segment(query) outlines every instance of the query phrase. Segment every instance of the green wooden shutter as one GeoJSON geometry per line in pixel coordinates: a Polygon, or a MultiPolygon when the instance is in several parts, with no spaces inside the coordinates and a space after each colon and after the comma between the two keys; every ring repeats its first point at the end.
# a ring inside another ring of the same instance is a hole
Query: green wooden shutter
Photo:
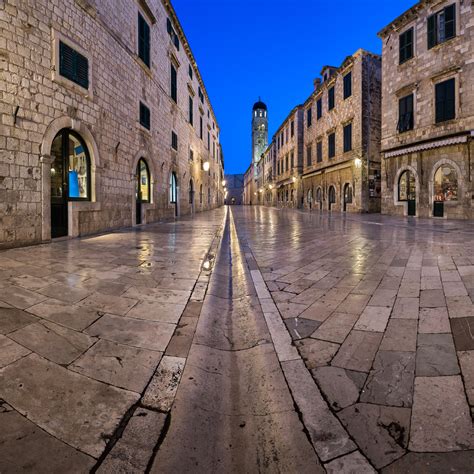
{"type": "Polygon", "coordinates": [[[452,4],[444,9],[444,13],[445,23],[444,27],[445,29],[445,40],[452,38],[456,36],[456,21],[455,8],[455,4],[452,4]]]}

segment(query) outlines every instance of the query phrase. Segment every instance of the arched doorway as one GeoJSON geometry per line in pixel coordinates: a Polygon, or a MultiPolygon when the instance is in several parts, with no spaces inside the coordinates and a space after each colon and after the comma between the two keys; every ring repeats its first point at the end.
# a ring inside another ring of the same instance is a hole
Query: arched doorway
{"type": "Polygon", "coordinates": [[[444,204],[448,201],[458,201],[458,179],[456,170],[453,165],[446,163],[440,166],[439,166],[434,175],[433,184],[433,217],[444,217],[444,204]]]}
{"type": "Polygon", "coordinates": [[[332,205],[336,203],[336,191],[334,186],[330,186],[328,194],[328,210],[332,210],[332,205]]]}
{"type": "Polygon", "coordinates": [[[398,201],[407,201],[407,212],[408,216],[416,216],[416,180],[414,175],[411,170],[404,170],[400,175],[398,183],[398,201]]]}
{"type": "Polygon", "coordinates": [[[346,212],[347,208],[347,204],[353,203],[352,202],[352,186],[348,183],[347,182],[344,186],[343,195],[343,211],[346,212]]]}
{"type": "Polygon", "coordinates": [[[194,186],[193,179],[190,179],[189,184],[189,200],[190,208],[191,212],[194,212],[194,186]]]}
{"type": "Polygon", "coordinates": [[[142,211],[142,203],[149,203],[151,195],[150,190],[150,174],[148,166],[146,162],[143,158],[140,158],[137,164],[136,173],[136,223],[137,225],[141,224],[143,220],[142,211]]]}
{"type": "Polygon", "coordinates": [[[322,192],[321,188],[319,187],[316,192],[316,200],[319,204],[319,208],[321,211],[323,207],[322,192]]]}
{"type": "Polygon", "coordinates": [[[176,174],[173,171],[170,175],[169,192],[169,198],[170,204],[174,205],[174,216],[177,217],[178,215],[178,186],[176,174]]]}
{"type": "Polygon", "coordinates": [[[68,235],[68,201],[89,201],[91,196],[91,172],[90,157],[88,149],[80,135],[69,129],[63,129],[57,134],[52,143],[51,148],[51,237],[54,238],[68,235]]]}

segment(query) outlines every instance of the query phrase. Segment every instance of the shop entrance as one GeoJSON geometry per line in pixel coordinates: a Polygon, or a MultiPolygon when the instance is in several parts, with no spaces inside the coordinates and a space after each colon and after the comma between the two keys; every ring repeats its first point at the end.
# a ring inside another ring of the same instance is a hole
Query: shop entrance
{"type": "Polygon", "coordinates": [[[68,202],[73,201],[90,200],[91,189],[90,178],[90,157],[86,146],[81,137],[76,133],[68,129],[63,129],[56,136],[53,141],[51,148],[51,155],[52,159],[51,168],[51,238],[68,236],[68,202]]]}

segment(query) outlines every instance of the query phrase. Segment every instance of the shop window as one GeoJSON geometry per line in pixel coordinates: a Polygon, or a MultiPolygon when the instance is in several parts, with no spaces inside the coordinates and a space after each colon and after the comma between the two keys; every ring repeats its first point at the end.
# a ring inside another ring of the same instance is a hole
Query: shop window
{"type": "Polygon", "coordinates": [[[85,144],[79,135],[69,130],[62,130],[55,138],[52,144],[52,154],[53,160],[51,170],[51,193],[53,198],[60,198],[72,200],[90,200],[91,190],[91,174],[90,158],[88,150],[85,144]]]}
{"type": "Polygon", "coordinates": [[[145,160],[141,158],[137,165],[137,199],[139,202],[146,203],[150,202],[150,174],[148,166],[145,160]]]}
{"type": "Polygon", "coordinates": [[[172,203],[176,203],[177,201],[177,178],[175,173],[174,172],[170,174],[169,193],[169,202],[172,203]]]}
{"type": "Polygon", "coordinates": [[[415,177],[410,170],[406,170],[399,176],[398,191],[398,201],[410,201],[415,200],[416,196],[416,182],[415,177]]]}
{"type": "Polygon", "coordinates": [[[458,201],[458,180],[456,171],[452,165],[448,164],[444,164],[437,169],[434,178],[434,188],[433,192],[435,201],[458,201]]]}

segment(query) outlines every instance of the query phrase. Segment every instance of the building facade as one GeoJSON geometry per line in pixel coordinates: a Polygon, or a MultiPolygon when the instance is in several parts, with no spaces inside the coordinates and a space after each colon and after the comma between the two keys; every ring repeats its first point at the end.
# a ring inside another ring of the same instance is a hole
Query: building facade
{"type": "Polygon", "coordinates": [[[382,161],[382,212],[399,215],[469,219],[474,219],[473,155],[474,117],[474,19],[472,2],[459,0],[441,1],[424,0],[418,3],[380,31],[379,35],[383,42],[382,161]]]}
{"type": "Polygon", "coordinates": [[[348,56],[339,68],[327,66],[321,71],[321,78],[314,81],[315,90],[304,104],[304,154],[301,180],[302,204],[305,208],[347,212],[379,212],[381,196],[380,169],[381,61],[379,56],[359,49],[352,56],[348,56]]]}
{"type": "Polygon", "coordinates": [[[34,3],[6,0],[0,3],[0,35],[1,105],[2,121],[0,125],[0,247],[30,244],[48,241],[53,237],[85,235],[177,216],[212,208],[223,203],[223,162],[219,138],[220,130],[192,52],[173,8],[168,0],[65,0],[61,2],[38,0],[34,3]]]}
{"type": "Polygon", "coordinates": [[[276,151],[276,172],[275,176],[276,202],[278,207],[301,207],[302,198],[301,175],[303,168],[303,146],[304,140],[303,109],[301,105],[297,105],[290,113],[277,130],[273,139],[273,145],[276,151]]]}
{"type": "Polygon", "coordinates": [[[244,174],[226,174],[224,178],[225,180],[225,187],[226,191],[225,198],[225,204],[232,205],[243,205],[244,179],[244,174]]]}

